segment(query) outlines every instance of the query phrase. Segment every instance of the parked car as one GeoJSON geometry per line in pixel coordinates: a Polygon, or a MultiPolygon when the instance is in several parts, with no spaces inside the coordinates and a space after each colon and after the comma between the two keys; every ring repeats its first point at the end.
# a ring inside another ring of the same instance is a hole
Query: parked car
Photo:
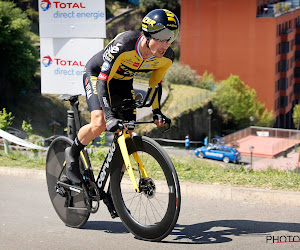
{"type": "Polygon", "coordinates": [[[227,146],[214,144],[213,145],[203,146],[194,150],[195,155],[199,157],[200,158],[208,158],[217,160],[221,160],[226,163],[231,162],[239,162],[241,158],[240,152],[235,148],[227,146]]]}

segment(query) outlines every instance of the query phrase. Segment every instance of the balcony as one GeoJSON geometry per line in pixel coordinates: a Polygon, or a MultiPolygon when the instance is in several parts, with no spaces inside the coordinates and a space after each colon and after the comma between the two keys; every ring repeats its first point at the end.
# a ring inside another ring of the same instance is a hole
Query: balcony
{"type": "Polygon", "coordinates": [[[291,2],[277,2],[279,3],[265,5],[260,13],[257,13],[257,17],[260,18],[272,18],[287,14],[296,10],[300,9],[300,1],[293,1],[291,2]]]}

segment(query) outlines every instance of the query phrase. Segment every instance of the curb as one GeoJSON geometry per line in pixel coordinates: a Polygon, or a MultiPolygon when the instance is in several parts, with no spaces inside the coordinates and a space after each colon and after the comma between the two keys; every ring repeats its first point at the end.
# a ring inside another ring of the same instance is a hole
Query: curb
{"type": "MultiPolygon", "coordinates": [[[[197,184],[182,182],[180,182],[181,195],[184,196],[195,197],[203,199],[214,199],[232,201],[238,202],[255,203],[260,203],[270,205],[292,206],[300,207],[300,192],[282,191],[268,190],[249,188],[227,186],[211,185],[197,184]]],[[[0,175],[18,176],[19,177],[43,180],[47,181],[46,180],[45,170],[26,169],[6,167],[0,167],[0,175]]]]}

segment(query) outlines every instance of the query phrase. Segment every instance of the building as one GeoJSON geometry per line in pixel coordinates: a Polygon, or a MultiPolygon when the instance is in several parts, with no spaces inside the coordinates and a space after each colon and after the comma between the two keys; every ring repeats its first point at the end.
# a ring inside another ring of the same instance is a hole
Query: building
{"type": "Polygon", "coordinates": [[[260,99],[269,111],[273,110],[276,117],[275,127],[286,128],[293,128],[292,111],[294,105],[300,103],[300,0],[286,1],[264,0],[182,0],[181,5],[181,63],[189,65],[201,75],[206,71],[213,73],[217,81],[226,79],[232,74],[238,75],[246,84],[255,89],[260,99]]]}

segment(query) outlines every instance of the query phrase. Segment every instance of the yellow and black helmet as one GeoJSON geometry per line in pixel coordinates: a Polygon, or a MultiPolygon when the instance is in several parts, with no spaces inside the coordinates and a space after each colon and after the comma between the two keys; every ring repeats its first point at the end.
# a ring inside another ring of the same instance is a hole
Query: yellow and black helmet
{"type": "Polygon", "coordinates": [[[147,39],[154,38],[155,40],[162,41],[168,41],[168,43],[172,43],[176,38],[179,32],[179,21],[176,15],[170,11],[165,9],[155,9],[147,14],[143,19],[142,22],[142,29],[147,39]]]}

